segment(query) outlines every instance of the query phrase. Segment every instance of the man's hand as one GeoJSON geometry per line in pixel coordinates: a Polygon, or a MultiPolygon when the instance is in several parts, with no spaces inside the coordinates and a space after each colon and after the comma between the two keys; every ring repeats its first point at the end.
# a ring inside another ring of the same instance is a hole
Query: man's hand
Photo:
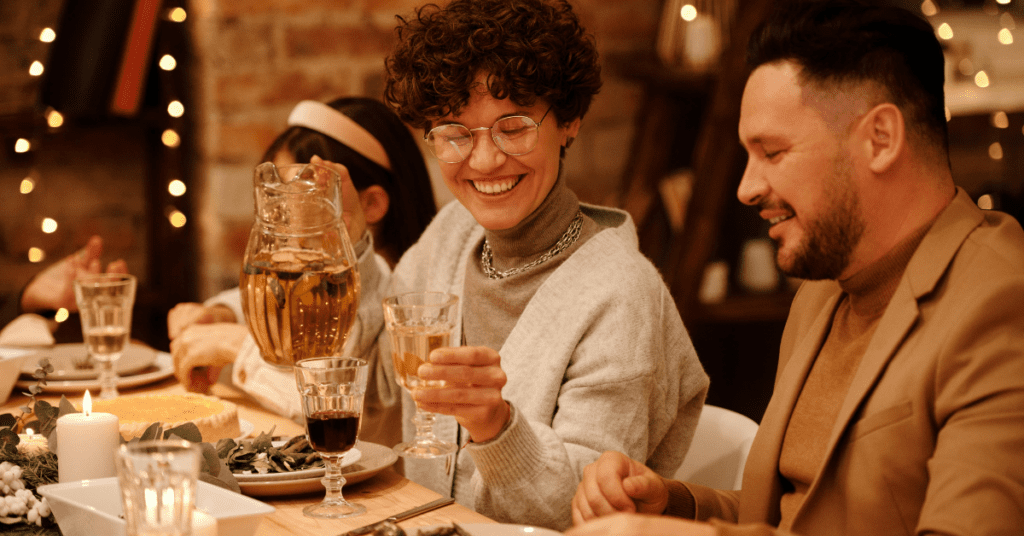
{"type": "Polygon", "coordinates": [[[226,306],[218,305],[207,307],[198,303],[185,302],[175,306],[168,312],[168,335],[171,340],[177,339],[186,328],[194,324],[228,323],[237,322],[232,310],[226,306]]]}
{"type": "MultiPolygon", "coordinates": [[[[21,310],[27,312],[64,308],[71,312],[78,312],[74,292],[74,280],[82,276],[100,273],[101,266],[100,262],[103,246],[101,237],[94,234],[83,248],[43,270],[26,285],[21,300],[21,310]]],[[[128,273],[126,261],[119,259],[107,265],[107,273],[115,273],[124,274],[128,273]]]]}
{"type": "Polygon", "coordinates": [[[647,515],[629,514],[616,514],[579,525],[565,532],[565,536],[714,536],[718,533],[711,525],[677,518],[647,515]]]}
{"type": "Polygon", "coordinates": [[[213,324],[195,324],[183,330],[181,334],[170,343],[171,354],[174,361],[175,375],[179,382],[183,384],[188,391],[206,393],[210,386],[215,383],[222,367],[233,363],[249,330],[245,326],[235,323],[215,323],[213,324]]]}
{"type": "Polygon", "coordinates": [[[511,417],[510,407],[500,394],[508,378],[501,368],[499,353],[487,347],[452,347],[435,349],[430,355],[430,363],[419,366],[418,375],[422,380],[444,380],[447,386],[437,389],[426,388],[414,390],[413,398],[422,410],[454,416],[458,422],[468,430],[473,441],[483,442],[493,438],[501,431],[511,417]]]}
{"type": "Polygon", "coordinates": [[[659,514],[666,509],[668,498],[668,489],[662,477],[643,464],[619,452],[609,451],[602,454],[598,460],[584,468],[583,476],[572,502],[573,523],[578,524],[600,517],[620,512],[659,514]]]}

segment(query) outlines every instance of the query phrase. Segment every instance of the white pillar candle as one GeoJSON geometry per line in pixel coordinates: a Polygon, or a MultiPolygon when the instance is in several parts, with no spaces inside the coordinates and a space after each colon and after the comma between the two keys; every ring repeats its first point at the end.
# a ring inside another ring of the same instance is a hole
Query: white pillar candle
{"type": "Polygon", "coordinates": [[[192,536],[218,536],[218,530],[216,518],[205,512],[197,508],[193,510],[192,523],[192,536]]]}
{"type": "Polygon", "coordinates": [[[57,438],[58,478],[60,483],[116,476],[115,463],[115,455],[120,443],[119,424],[117,416],[106,413],[95,413],[91,411],[91,396],[87,390],[83,400],[83,412],[65,415],[58,419],[56,428],[57,438]]]}

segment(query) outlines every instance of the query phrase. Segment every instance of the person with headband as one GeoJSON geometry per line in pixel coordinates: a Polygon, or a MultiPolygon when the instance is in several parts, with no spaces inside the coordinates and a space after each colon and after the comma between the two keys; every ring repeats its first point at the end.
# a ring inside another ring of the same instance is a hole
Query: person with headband
{"type": "MultiPolygon", "coordinates": [[[[405,476],[497,521],[563,529],[571,525],[570,504],[582,468],[608,449],[628,451],[662,474],[672,475],[686,453],[709,385],[671,295],[654,265],[638,250],[636,228],[625,211],[581,203],[562,177],[563,160],[601,83],[596,46],[565,0],[454,0],[442,7],[427,5],[399,24],[397,46],[386,61],[385,100],[407,124],[422,130],[426,144],[438,160],[443,180],[458,201],[447,204],[389,274],[361,258],[362,300],[373,307],[361,308],[346,350],[369,361],[380,404],[401,403],[405,440],[416,435],[411,418],[416,404],[439,415],[434,433],[459,449],[452,455],[431,461],[405,457],[405,476]],[[415,401],[395,380],[390,341],[383,324],[381,301],[387,296],[413,291],[441,291],[458,295],[460,311],[452,337],[455,347],[435,349],[418,372],[422,379],[447,381],[446,388],[415,390],[415,401]]],[[[353,206],[347,221],[356,227],[364,216],[353,206]]]]}
{"type": "MultiPolygon", "coordinates": [[[[429,176],[420,149],[408,129],[391,110],[378,100],[361,97],[347,97],[324,103],[306,100],[297,104],[289,115],[287,128],[270,145],[261,159],[280,165],[310,161],[315,157],[344,165],[359,195],[359,203],[366,216],[366,236],[351,236],[357,252],[372,251],[384,271],[413,244],[437,212],[429,176]]],[[[293,377],[279,378],[275,370],[239,351],[245,344],[253,344],[242,315],[240,290],[236,287],[221,293],[203,303],[180,303],[168,313],[168,331],[176,376],[189,390],[204,392],[216,381],[223,366],[234,364],[233,382],[270,409],[292,418],[301,418],[301,409],[297,404],[293,377]]]]}

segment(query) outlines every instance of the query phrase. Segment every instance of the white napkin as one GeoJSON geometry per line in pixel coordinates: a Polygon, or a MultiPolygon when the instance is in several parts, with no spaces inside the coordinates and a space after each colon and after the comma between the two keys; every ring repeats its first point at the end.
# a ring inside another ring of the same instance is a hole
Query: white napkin
{"type": "Polygon", "coordinates": [[[55,342],[52,332],[55,327],[55,323],[39,315],[30,313],[20,315],[0,330],[0,346],[27,347],[52,346],[55,342]]]}

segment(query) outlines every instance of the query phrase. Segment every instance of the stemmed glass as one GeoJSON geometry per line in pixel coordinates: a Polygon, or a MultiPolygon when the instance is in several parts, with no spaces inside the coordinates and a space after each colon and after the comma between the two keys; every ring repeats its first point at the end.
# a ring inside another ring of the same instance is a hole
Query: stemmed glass
{"type": "MultiPolygon", "coordinates": [[[[386,326],[391,338],[393,362],[397,381],[411,393],[416,389],[433,389],[445,387],[445,381],[427,381],[419,378],[417,372],[419,366],[429,361],[429,353],[437,348],[450,346],[458,309],[458,296],[441,292],[413,292],[385,298],[383,305],[386,326]]],[[[456,451],[457,445],[436,438],[433,431],[436,414],[421,410],[418,404],[412,421],[416,427],[416,435],[412,441],[399,444],[394,447],[395,452],[401,456],[415,458],[434,458],[448,455],[456,451]]]]}
{"type": "Polygon", "coordinates": [[[81,277],[73,281],[77,305],[79,309],[84,340],[91,359],[100,365],[99,381],[101,386],[100,399],[109,399],[117,397],[117,375],[113,365],[121,356],[130,336],[132,313],[135,297],[137,282],[134,276],[126,274],[99,274],[81,277]]]}
{"type": "Polygon", "coordinates": [[[318,452],[325,461],[325,475],[322,482],[327,491],[324,500],[320,503],[304,507],[303,512],[307,517],[333,519],[357,516],[366,512],[364,505],[347,502],[342,495],[342,488],[346,480],[342,473],[341,465],[344,454],[353,448],[356,442],[362,413],[368,375],[368,366],[366,360],[341,357],[318,357],[301,360],[293,366],[297,385],[302,398],[303,413],[306,421],[307,438],[312,448],[318,452]]]}

